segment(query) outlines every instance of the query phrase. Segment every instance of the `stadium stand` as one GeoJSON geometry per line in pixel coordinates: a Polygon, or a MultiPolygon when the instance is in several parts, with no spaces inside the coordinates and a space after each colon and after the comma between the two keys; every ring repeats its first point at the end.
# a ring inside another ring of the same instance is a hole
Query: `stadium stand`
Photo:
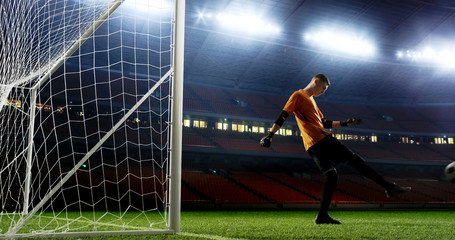
{"type": "Polygon", "coordinates": [[[429,144],[428,144],[425,145],[425,146],[432,151],[437,153],[453,161],[455,158],[455,147],[450,145],[429,144]]]}
{"type": "Polygon", "coordinates": [[[249,111],[244,107],[243,107],[236,102],[234,98],[224,91],[220,89],[213,88],[209,88],[202,86],[195,87],[189,87],[200,97],[201,101],[207,103],[214,112],[219,114],[223,114],[231,116],[257,117],[249,111]]]}
{"type": "Polygon", "coordinates": [[[240,133],[242,132],[226,131],[221,131],[209,129],[199,129],[200,133],[205,136],[207,136],[215,143],[223,149],[228,150],[248,151],[261,152],[271,152],[271,150],[266,148],[261,147],[258,143],[256,139],[251,138],[248,134],[240,133]]]}
{"type": "Polygon", "coordinates": [[[219,175],[215,174],[209,174],[202,172],[190,172],[186,171],[183,175],[183,180],[190,186],[196,189],[206,196],[212,201],[216,203],[233,204],[231,203],[256,204],[263,204],[268,202],[242,187],[241,187],[233,182],[226,179],[219,175]]]}
{"type": "Polygon", "coordinates": [[[430,149],[424,144],[418,144],[420,145],[412,144],[400,144],[383,142],[381,144],[384,148],[392,150],[401,156],[405,156],[405,159],[409,159],[417,161],[445,161],[449,162],[451,160],[437,152],[430,149]]]}
{"type": "Polygon", "coordinates": [[[209,148],[214,148],[217,146],[215,146],[208,140],[204,136],[200,134],[195,130],[191,128],[184,128],[183,131],[182,140],[182,144],[185,146],[190,147],[209,148]]]}
{"type": "Polygon", "coordinates": [[[358,154],[363,157],[375,159],[384,159],[395,160],[399,161],[402,160],[406,160],[406,158],[398,153],[394,152],[393,149],[388,148],[382,144],[381,143],[361,142],[351,141],[347,141],[346,140],[345,145],[352,149],[352,150],[358,154]]]}
{"type": "MultiPolygon", "coordinates": [[[[263,173],[275,180],[284,184],[307,194],[318,200],[320,199],[320,194],[322,187],[322,183],[318,181],[311,180],[306,178],[292,176],[282,172],[267,172],[263,173]]],[[[333,202],[337,204],[340,203],[345,204],[349,203],[354,204],[363,204],[368,203],[356,197],[340,191],[336,190],[334,193],[333,202]]]]}
{"type": "Polygon", "coordinates": [[[197,95],[192,93],[193,91],[190,89],[192,88],[184,88],[184,97],[185,99],[183,108],[186,109],[193,111],[200,112],[210,112],[210,110],[208,106],[204,104],[201,98],[197,95]]]}
{"type": "Polygon", "coordinates": [[[196,194],[194,190],[189,189],[186,185],[182,185],[181,190],[182,205],[183,204],[202,203],[210,201],[207,199],[203,199],[200,195],[196,194]]]}
{"type": "Polygon", "coordinates": [[[232,178],[271,200],[279,204],[315,203],[315,199],[295,190],[288,187],[262,175],[257,174],[253,172],[236,172],[231,174],[232,178]]]}

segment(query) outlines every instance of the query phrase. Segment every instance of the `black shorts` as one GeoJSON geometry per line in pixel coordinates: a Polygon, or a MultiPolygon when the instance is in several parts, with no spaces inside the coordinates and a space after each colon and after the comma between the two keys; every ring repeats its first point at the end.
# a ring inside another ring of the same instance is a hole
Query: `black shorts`
{"type": "Polygon", "coordinates": [[[318,166],[321,172],[323,173],[332,168],[335,168],[335,164],[340,163],[346,163],[350,161],[357,161],[359,158],[362,162],[364,160],[360,158],[348,148],[335,138],[330,135],[324,138],[308,149],[307,153],[308,152],[318,166]]]}

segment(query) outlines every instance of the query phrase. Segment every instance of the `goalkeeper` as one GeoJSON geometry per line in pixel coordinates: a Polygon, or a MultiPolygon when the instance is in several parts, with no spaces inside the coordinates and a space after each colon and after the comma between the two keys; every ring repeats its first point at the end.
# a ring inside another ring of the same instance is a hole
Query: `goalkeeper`
{"type": "Polygon", "coordinates": [[[338,179],[337,171],[335,167],[336,163],[346,163],[384,188],[387,197],[393,197],[411,190],[411,187],[402,187],[396,184],[387,181],[373,169],[366,164],[363,158],[354,153],[335,138],[330,133],[325,131],[326,128],[333,128],[357,125],[362,122],[360,119],[352,118],[342,121],[333,121],[324,119],[313,97],[324,94],[330,84],[329,79],[323,74],[316,74],[305,88],[293,93],[286,104],[282,112],[274,123],[272,128],[266,136],[261,139],[260,144],[265,147],[270,147],[274,134],[280,129],[284,122],[290,114],[294,113],[302,136],[305,148],[317,165],[324,176],[324,181],[321,194],[321,199],[319,212],[315,220],[315,224],[340,224],[340,222],[330,217],[328,211],[338,179]]]}

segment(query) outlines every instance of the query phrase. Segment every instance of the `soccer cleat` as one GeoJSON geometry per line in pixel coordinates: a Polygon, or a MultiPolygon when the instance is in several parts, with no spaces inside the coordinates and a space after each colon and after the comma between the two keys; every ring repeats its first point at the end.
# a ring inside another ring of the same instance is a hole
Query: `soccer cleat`
{"type": "Polygon", "coordinates": [[[332,218],[328,215],[327,216],[321,217],[322,216],[317,216],[315,220],[315,224],[341,224],[341,222],[332,218]]]}
{"type": "Polygon", "coordinates": [[[385,193],[388,198],[394,197],[409,191],[411,190],[411,187],[404,187],[400,186],[395,183],[393,183],[393,187],[387,190],[385,190],[385,193]]]}

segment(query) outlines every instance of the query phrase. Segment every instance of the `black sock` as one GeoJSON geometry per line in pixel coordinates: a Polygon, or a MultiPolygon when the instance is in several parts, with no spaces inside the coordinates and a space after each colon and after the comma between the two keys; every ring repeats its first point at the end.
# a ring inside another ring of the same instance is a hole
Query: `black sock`
{"type": "Polygon", "coordinates": [[[328,215],[328,210],[330,206],[334,191],[336,187],[338,179],[338,176],[335,168],[324,173],[324,177],[325,177],[322,189],[321,196],[320,208],[318,216],[324,216],[328,215]]]}
{"type": "Polygon", "coordinates": [[[365,161],[359,156],[355,154],[354,153],[355,157],[354,160],[347,163],[350,165],[366,177],[372,180],[387,190],[393,187],[393,183],[391,183],[387,181],[377,172],[372,168],[370,166],[366,165],[365,161]]]}

